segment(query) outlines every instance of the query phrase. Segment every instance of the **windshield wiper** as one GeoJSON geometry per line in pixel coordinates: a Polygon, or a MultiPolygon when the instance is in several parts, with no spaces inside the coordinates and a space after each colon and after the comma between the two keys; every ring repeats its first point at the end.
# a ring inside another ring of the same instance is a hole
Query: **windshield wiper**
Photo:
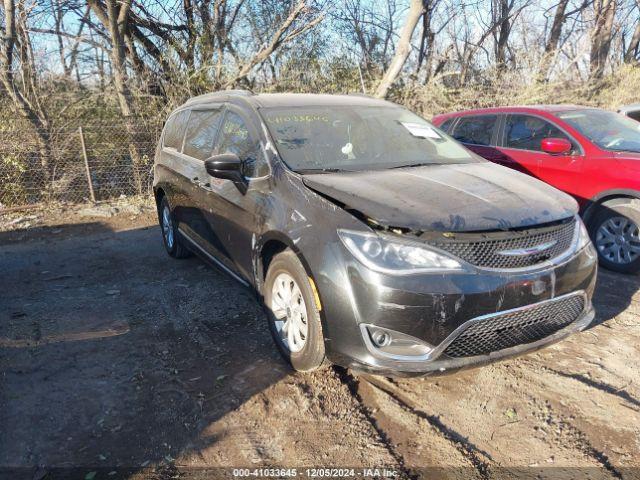
{"type": "Polygon", "coordinates": [[[353,172],[353,170],[349,170],[337,168],[319,168],[315,169],[296,169],[295,172],[298,173],[302,174],[309,173],[328,173],[349,172],[353,172]]]}
{"type": "Polygon", "coordinates": [[[434,165],[436,164],[434,163],[428,162],[430,163],[419,163],[402,165],[390,167],[390,169],[410,168],[414,167],[418,167],[434,165]]]}

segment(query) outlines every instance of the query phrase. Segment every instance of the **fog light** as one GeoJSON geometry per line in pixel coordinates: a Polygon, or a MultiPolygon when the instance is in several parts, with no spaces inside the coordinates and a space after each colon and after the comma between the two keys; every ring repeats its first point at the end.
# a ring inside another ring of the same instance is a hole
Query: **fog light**
{"type": "Polygon", "coordinates": [[[434,347],[416,338],[406,334],[377,326],[361,324],[361,327],[365,342],[370,350],[376,354],[399,360],[424,360],[428,358],[434,347]]]}
{"type": "Polygon", "coordinates": [[[377,347],[381,347],[388,346],[391,342],[391,337],[385,330],[376,329],[371,332],[371,337],[374,343],[377,347]]]}

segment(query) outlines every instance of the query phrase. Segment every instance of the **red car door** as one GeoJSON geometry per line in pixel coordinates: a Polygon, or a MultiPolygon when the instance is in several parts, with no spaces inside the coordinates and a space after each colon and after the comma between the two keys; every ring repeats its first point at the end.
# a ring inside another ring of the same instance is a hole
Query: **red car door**
{"type": "Polygon", "coordinates": [[[538,178],[563,191],[571,195],[577,199],[582,203],[584,195],[582,187],[583,180],[581,180],[584,166],[584,156],[579,147],[574,147],[569,154],[559,155],[554,155],[546,153],[541,153],[539,163],[538,178]]]}
{"type": "Polygon", "coordinates": [[[536,116],[521,114],[508,114],[505,118],[501,142],[500,150],[504,157],[501,163],[528,174],[537,177],[539,172],[539,161],[541,154],[540,143],[543,137],[541,133],[542,124],[543,120],[536,116]]]}
{"type": "Polygon", "coordinates": [[[510,114],[506,117],[503,131],[501,151],[512,158],[521,166],[521,170],[574,196],[579,196],[576,187],[579,183],[577,177],[582,170],[583,162],[583,155],[580,145],[566,133],[548,120],[536,115],[526,114],[510,114]],[[541,144],[545,138],[562,138],[568,140],[572,145],[571,152],[564,154],[553,154],[542,151],[541,144]]]}

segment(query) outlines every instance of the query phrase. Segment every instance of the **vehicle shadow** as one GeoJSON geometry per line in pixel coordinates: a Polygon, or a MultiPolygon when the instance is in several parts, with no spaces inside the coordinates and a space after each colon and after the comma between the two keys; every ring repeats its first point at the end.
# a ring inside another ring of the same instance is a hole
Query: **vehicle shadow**
{"type": "Polygon", "coordinates": [[[221,440],[225,431],[211,430],[211,426],[254,396],[287,376],[291,371],[278,355],[269,334],[265,315],[252,292],[195,258],[178,261],[168,258],[162,247],[158,227],[119,232],[97,229],[94,235],[72,236],[53,242],[33,242],[5,245],[0,260],[0,358],[3,386],[0,390],[0,475],[15,478],[43,478],[48,472],[57,477],[81,478],[93,471],[105,476],[114,470],[119,478],[155,465],[171,469],[178,458],[188,462],[221,440]]]}
{"type": "MultiPolygon", "coordinates": [[[[627,274],[615,272],[599,266],[597,286],[593,301],[596,312],[596,317],[590,328],[607,322],[626,310],[633,300],[633,296],[640,290],[640,277],[637,273],[627,274]]],[[[622,203],[614,207],[621,211],[614,210],[612,204],[608,206],[599,206],[586,221],[595,245],[595,232],[597,225],[607,218],[619,218],[625,215],[624,199],[620,199],[622,203]]],[[[609,237],[610,244],[603,246],[614,249],[609,252],[615,254],[615,248],[621,248],[618,244],[618,239],[625,234],[614,226],[615,235],[609,237]]],[[[623,225],[622,228],[631,234],[634,233],[623,225]]],[[[631,237],[625,236],[627,240],[631,237]]]]}
{"type": "Polygon", "coordinates": [[[600,267],[598,271],[598,276],[596,288],[593,299],[594,308],[596,313],[594,321],[590,324],[588,328],[592,328],[601,324],[605,324],[610,321],[623,312],[631,305],[634,296],[640,289],[640,276],[636,275],[627,275],[610,271],[600,267]]]}
{"type": "Polygon", "coordinates": [[[104,233],[113,231],[106,223],[100,222],[84,222],[86,223],[37,226],[25,228],[21,228],[0,232],[0,245],[9,245],[19,243],[26,241],[48,241],[76,235],[83,235],[95,233],[104,233]]]}

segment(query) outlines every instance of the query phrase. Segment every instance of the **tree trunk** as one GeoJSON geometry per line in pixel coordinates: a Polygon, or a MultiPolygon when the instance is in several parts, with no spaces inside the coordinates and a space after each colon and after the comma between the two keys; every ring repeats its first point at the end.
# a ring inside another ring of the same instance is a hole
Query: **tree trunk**
{"type": "Polygon", "coordinates": [[[210,12],[210,0],[202,0],[198,5],[203,32],[199,40],[200,60],[200,65],[202,66],[211,64],[213,58],[214,46],[214,38],[213,25],[210,12]]]}
{"type": "Polygon", "coordinates": [[[538,82],[543,82],[547,80],[552,60],[556,53],[559,43],[563,26],[566,20],[566,15],[565,15],[569,0],[560,0],[556,8],[555,13],[548,40],[545,45],[543,56],[540,62],[540,67],[538,73],[538,82]]]}
{"type": "Polygon", "coordinates": [[[132,106],[130,94],[127,83],[127,75],[125,61],[125,37],[124,33],[127,26],[127,20],[128,14],[131,4],[131,0],[122,1],[119,8],[118,7],[115,0],[106,0],[108,20],[108,27],[112,44],[111,55],[112,68],[115,86],[121,113],[126,117],[132,116],[132,106]]]}
{"type": "Polygon", "coordinates": [[[499,0],[499,13],[498,34],[495,48],[496,64],[498,72],[503,72],[506,68],[506,56],[509,37],[511,30],[510,14],[511,6],[508,0],[499,0]]]}
{"type": "Polygon", "coordinates": [[[617,7],[616,0],[596,0],[594,5],[595,13],[595,24],[591,36],[590,71],[590,77],[596,79],[601,78],[604,72],[611,45],[613,25],[617,7]]]}
{"type": "Polygon", "coordinates": [[[111,42],[110,56],[113,79],[120,110],[124,118],[125,126],[129,139],[129,150],[131,158],[133,178],[136,190],[139,194],[143,193],[143,182],[140,174],[142,167],[142,157],[136,144],[136,131],[133,118],[134,107],[127,81],[126,54],[129,16],[131,5],[131,0],[106,0],[106,13],[99,0],[87,0],[98,18],[108,30],[111,42]]]}
{"type": "Polygon", "coordinates": [[[423,4],[425,9],[422,18],[422,31],[418,55],[418,59],[415,72],[417,76],[421,68],[424,64],[425,76],[424,83],[427,84],[431,78],[432,72],[433,51],[434,47],[435,33],[433,32],[431,23],[436,2],[430,0],[426,0],[423,4]]]}
{"type": "Polygon", "coordinates": [[[183,0],[182,4],[184,13],[186,18],[187,32],[187,44],[185,50],[185,56],[184,61],[188,71],[190,72],[194,70],[195,66],[195,57],[194,55],[197,37],[195,22],[195,8],[192,0],[183,0]]]}
{"type": "Polygon", "coordinates": [[[416,26],[425,10],[423,0],[411,0],[410,9],[405,24],[402,29],[395,54],[374,95],[379,98],[385,98],[389,89],[394,82],[401,71],[411,50],[411,39],[416,26]]]}
{"type": "Polygon", "coordinates": [[[637,57],[640,44],[640,22],[637,23],[634,33],[628,46],[625,52],[624,58],[624,62],[628,64],[637,63],[637,57]]]}
{"type": "Polygon", "coordinates": [[[64,44],[62,36],[63,24],[63,12],[59,0],[54,1],[56,2],[51,2],[51,6],[54,16],[54,28],[56,35],[60,64],[62,65],[65,78],[70,80],[71,70],[66,61],[64,44]]]}

